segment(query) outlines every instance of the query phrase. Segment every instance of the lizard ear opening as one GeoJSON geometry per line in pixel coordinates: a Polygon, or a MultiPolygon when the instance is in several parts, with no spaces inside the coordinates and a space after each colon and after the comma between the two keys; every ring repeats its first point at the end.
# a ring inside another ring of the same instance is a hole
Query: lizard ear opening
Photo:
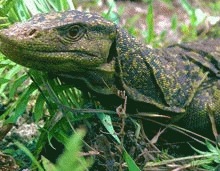
{"type": "Polygon", "coordinates": [[[107,60],[107,63],[110,63],[113,59],[113,58],[117,56],[116,44],[116,40],[114,40],[110,48],[109,53],[107,60]]]}

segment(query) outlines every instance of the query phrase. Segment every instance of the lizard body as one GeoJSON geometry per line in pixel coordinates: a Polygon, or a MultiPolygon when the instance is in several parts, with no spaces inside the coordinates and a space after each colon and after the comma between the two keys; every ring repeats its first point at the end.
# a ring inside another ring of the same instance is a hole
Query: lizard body
{"type": "Polygon", "coordinates": [[[220,61],[220,39],[212,39],[193,43],[179,44],[161,49],[154,49],[148,48],[115,24],[104,19],[98,15],[76,11],[69,11],[61,13],[54,13],[37,15],[27,22],[16,24],[7,29],[0,31],[0,50],[9,58],[19,64],[39,70],[51,72],[64,77],[72,79],[80,80],[86,84],[88,88],[97,93],[107,95],[116,95],[118,89],[125,90],[130,99],[145,106],[153,106],[160,111],[166,111],[174,116],[182,115],[183,117],[180,122],[186,120],[183,125],[190,129],[197,130],[211,128],[208,114],[212,108],[218,128],[220,125],[220,83],[219,79],[220,61]]]}

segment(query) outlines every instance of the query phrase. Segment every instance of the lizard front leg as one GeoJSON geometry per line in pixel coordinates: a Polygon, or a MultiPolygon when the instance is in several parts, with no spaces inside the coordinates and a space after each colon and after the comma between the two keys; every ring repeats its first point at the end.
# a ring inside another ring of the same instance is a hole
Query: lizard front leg
{"type": "Polygon", "coordinates": [[[186,111],[184,116],[179,122],[181,126],[186,127],[199,133],[204,133],[207,129],[207,133],[210,133],[211,128],[212,130],[212,125],[209,116],[210,112],[212,112],[214,116],[213,115],[216,125],[218,125],[217,130],[218,128],[220,132],[219,126],[220,124],[220,81],[217,79],[211,78],[207,78],[207,80],[205,80],[197,91],[189,106],[186,107],[186,111]]]}

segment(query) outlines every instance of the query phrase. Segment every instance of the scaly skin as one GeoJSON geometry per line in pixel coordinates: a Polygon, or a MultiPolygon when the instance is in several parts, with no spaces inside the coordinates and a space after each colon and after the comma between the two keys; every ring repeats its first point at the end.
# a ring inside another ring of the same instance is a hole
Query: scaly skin
{"type": "MultiPolygon", "coordinates": [[[[174,117],[183,116],[179,123],[187,128],[195,130],[204,130],[211,129],[210,121],[208,115],[209,111],[208,108],[212,108],[218,128],[220,125],[220,83],[219,79],[220,61],[220,39],[212,39],[199,42],[178,45],[174,45],[163,49],[151,49],[146,47],[119,27],[112,23],[95,14],[85,13],[77,11],[68,11],[63,13],[54,13],[37,15],[27,22],[15,24],[8,29],[0,31],[0,50],[8,57],[17,63],[34,69],[51,72],[72,79],[81,80],[86,84],[88,88],[97,93],[107,95],[116,94],[117,90],[125,90],[130,100],[143,105],[147,109],[153,107],[160,113],[169,113],[174,117]]],[[[141,111],[138,107],[136,111],[141,111]]]]}

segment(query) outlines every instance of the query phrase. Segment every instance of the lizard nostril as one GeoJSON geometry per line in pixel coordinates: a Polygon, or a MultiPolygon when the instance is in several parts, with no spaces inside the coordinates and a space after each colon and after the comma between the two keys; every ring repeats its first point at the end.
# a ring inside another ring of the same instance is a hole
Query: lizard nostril
{"type": "Polygon", "coordinates": [[[33,29],[29,32],[29,36],[33,36],[37,31],[37,29],[33,29]]]}

